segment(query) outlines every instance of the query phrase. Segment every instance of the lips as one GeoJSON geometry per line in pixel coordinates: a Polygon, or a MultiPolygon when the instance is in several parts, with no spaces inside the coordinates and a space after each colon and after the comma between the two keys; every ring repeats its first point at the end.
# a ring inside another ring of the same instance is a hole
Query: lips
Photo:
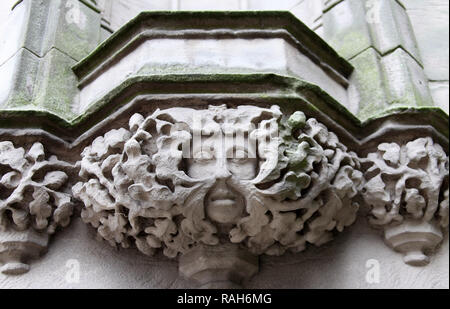
{"type": "Polygon", "coordinates": [[[244,202],[242,197],[234,192],[223,182],[219,182],[209,193],[205,207],[207,217],[214,222],[222,224],[231,224],[236,223],[243,213],[244,207],[244,202]]]}
{"type": "Polygon", "coordinates": [[[228,206],[233,205],[236,201],[236,197],[232,194],[231,194],[229,190],[220,189],[216,189],[210,197],[210,202],[218,206],[228,206]]]}

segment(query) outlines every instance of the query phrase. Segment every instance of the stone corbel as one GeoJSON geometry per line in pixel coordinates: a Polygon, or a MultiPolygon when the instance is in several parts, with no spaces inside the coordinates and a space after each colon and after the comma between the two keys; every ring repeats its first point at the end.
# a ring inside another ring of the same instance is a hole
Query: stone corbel
{"type": "Polygon", "coordinates": [[[366,169],[365,175],[367,180],[362,195],[367,203],[371,206],[371,215],[370,222],[373,226],[383,229],[385,242],[395,250],[404,254],[405,263],[416,266],[422,266],[429,263],[429,256],[443,240],[444,233],[448,227],[449,209],[448,167],[449,159],[441,146],[434,142],[432,138],[428,137],[409,141],[402,144],[392,143],[384,143],[379,145],[377,151],[369,154],[362,162],[366,169]]]}
{"type": "Polygon", "coordinates": [[[3,274],[16,275],[27,272],[30,268],[29,261],[38,257],[47,249],[49,238],[60,227],[65,227],[69,224],[73,209],[68,182],[68,176],[73,169],[72,165],[59,160],[54,156],[46,156],[42,143],[36,143],[26,149],[20,147],[16,148],[12,142],[2,141],[0,145],[0,261],[3,265],[0,270],[3,274]]]}
{"type": "Polygon", "coordinates": [[[168,258],[179,258],[180,273],[204,287],[238,287],[258,272],[258,256],[263,254],[274,255],[303,251],[309,244],[319,246],[331,240],[335,232],[340,232],[354,222],[358,208],[355,198],[362,184],[363,177],[357,156],[340,143],[336,135],[315,119],[307,119],[301,111],[289,117],[284,117],[277,105],[267,109],[248,105],[230,109],[225,106],[212,106],[204,111],[187,108],[176,108],[158,110],[148,117],[136,114],[129,120],[129,128],[115,129],[98,138],[84,150],[80,164],[80,182],[73,187],[74,196],[85,203],[81,218],[96,228],[100,236],[114,246],[135,247],[148,256],[161,249],[168,258]],[[243,145],[237,142],[240,133],[243,145]]]}

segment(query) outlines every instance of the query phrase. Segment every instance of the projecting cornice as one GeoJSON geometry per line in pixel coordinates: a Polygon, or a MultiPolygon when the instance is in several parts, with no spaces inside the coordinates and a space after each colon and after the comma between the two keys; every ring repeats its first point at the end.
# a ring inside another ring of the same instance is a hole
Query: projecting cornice
{"type": "Polygon", "coordinates": [[[79,79],[79,98],[74,107],[81,114],[101,96],[107,93],[130,77],[141,75],[182,74],[239,74],[274,73],[299,78],[319,86],[344,105],[348,104],[348,79],[353,69],[351,65],[342,58],[319,37],[288,12],[146,12],[140,14],[108,39],[87,57],[74,66],[74,71],[79,79]]]}
{"type": "Polygon", "coordinates": [[[285,11],[211,12],[182,12],[143,12],[117,31],[94,51],[75,66],[74,71],[81,80],[85,79],[97,69],[100,64],[105,62],[112,57],[119,57],[121,52],[126,54],[126,49],[140,44],[144,41],[159,38],[190,38],[203,39],[210,38],[219,39],[258,38],[267,39],[277,37],[289,40],[297,48],[298,52],[305,54],[321,67],[331,69],[344,78],[348,78],[353,71],[353,67],[345,59],[341,57],[323,40],[289,12],[285,11]]]}
{"type": "Polygon", "coordinates": [[[413,108],[396,108],[362,122],[332,97],[319,87],[298,79],[274,74],[221,74],[213,75],[197,74],[191,75],[168,74],[164,75],[137,76],[130,78],[97,101],[82,115],[70,121],[65,120],[54,114],[44,111],[0,110],[0,136],[4,138],[11,137],[20,138],[18,129],[36,129],[45,131],[49,139],[67,149],[77,148],[96,131],[112,122],[119,122],[121,118],[142,108],[151,110],[159,104],[172,101],[171,96],[175,94],[177,101],[189,103],[193,101],[207,105],[214,102],[254,102],[254,104],[278,104],[290,108],[303,110],[306,114],[317,118],[336,130],[341,137],[357,151],[364,148],[368,152],[367,144],[375,145],[377,140],[388,140],[390,136],[406,130],[417,136],[434,136],[443,146],[448,145],[448,115],[438,108],[433,107],[413,108]]]}

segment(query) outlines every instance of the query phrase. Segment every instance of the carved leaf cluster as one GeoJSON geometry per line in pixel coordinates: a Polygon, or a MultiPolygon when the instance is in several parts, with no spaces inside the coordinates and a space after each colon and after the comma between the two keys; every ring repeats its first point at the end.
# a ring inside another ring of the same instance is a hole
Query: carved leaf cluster
{"type": "Polygon", "coordinates": [[[69,164],[61,161],[53,156],[46,160],[43,145],[37,142],[27,151],[22,148],[15,148],[12,142],[0,142],[0,229],[13,228],[19,230],[25,230],[31,227],[38,231],[53,234],[58,227],[64,227],[69,224],[73,209],[73,205],[71,201],[71,195],[65,193],[68,176],[64,171],[73,167],[69,164]]]}
{"type": "Polygon", "coordinates": [[[407,218],[411,219],[429,221],[435,218],[439,220],[442,227],[448,227],[448,158],[440,145],[433,142],[432,138],[419,138],[402,145],[394,143],[383,143],[378,146],[378,151],[370,154],[362,162],[367,166],[366,175],[367,180],[364,195],[365,201],[372,207],[371,214],[371,223],[376,226],[385,226],[391,224],[398,224],[407,218]]]}
{"type": "Polygon", "coordinates": [[[335,231],[342,232],[344,228],[351,225],[355,220],[359,206],[356,202],[355,198],[363,184],[363,176],[360,170],[359,161],[356,154],[348,151],[346,147],[340,143],[336,135],[315,119],[307,119],[303,113],[297,112],[290,117],[281,128],[278,165],[276,171],[281,177],[266,190],[257,185],[251,194],[254,198],[250,203],[250,215],[242,220],[235,229],[231,231],[231,241],[236,242],[245,242],[253,253],[258,254],[281,255],[287,251],[298,252],[303,251],[308,243],[319,246],[331,240],[335,231]]]}

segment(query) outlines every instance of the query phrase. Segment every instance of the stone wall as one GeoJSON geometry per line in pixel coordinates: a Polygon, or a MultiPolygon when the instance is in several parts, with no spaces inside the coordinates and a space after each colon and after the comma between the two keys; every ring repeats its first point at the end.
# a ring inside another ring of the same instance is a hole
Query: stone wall
{"type": "Polygon", "coordinates": [[[449,5],[448,1],[442,0],[424,1],[426,0],[406,0],[402,2],[406,8],[414,29],[424,66],[426,75],[429,81],[429,85],[435,104],[440,107],[448,113],[449,111],[449,48],[449,5]]]}

